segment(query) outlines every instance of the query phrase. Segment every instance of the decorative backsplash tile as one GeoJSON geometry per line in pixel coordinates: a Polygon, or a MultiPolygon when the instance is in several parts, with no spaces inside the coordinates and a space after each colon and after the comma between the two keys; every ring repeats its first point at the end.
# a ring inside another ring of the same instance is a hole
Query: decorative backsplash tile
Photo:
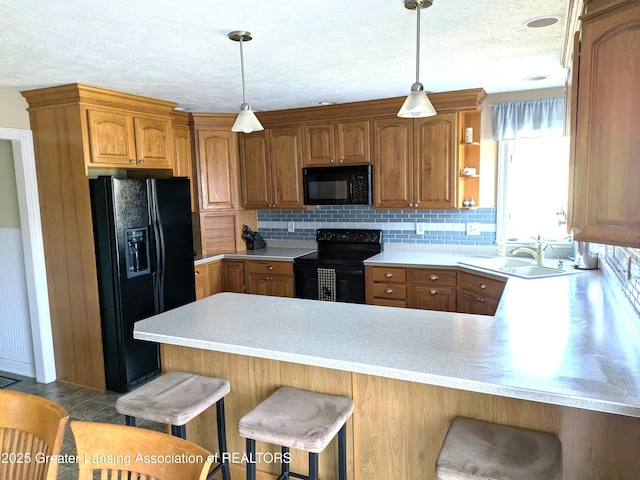
{"type": "Polygon", "coordinates": [[[370,206],[320,206],[314,209],[302,211],[294,210],[261,210],[257,211],[258,228],[264,239],[283,240],[315,240],[316,229],[324,228],[382,229],[384,242],[418,244],[479,245],[493,245],[496,240],[496,208],[481,208],[466,210],[375,210],[370,206]],[[467,235],[467,223],[479,224],[478,235],[467,235]],[[424,234],[416,234],[416,223],[424,224],[424,234]]]}
{"type": "Polygon", "coordinates": [[[640,249],[615,246],[606,246],[602,260],[614,275],[617,279],[622,292],[629,300],[638,315],[640,315],[640,249]]]}

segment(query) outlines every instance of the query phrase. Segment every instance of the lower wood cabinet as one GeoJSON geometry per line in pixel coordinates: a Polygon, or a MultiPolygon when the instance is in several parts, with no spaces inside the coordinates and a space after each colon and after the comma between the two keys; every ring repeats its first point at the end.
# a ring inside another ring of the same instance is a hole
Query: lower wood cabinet
{"type": "Polygon", "coordinates": [[[244,272],[244,261],[240,260],[230,260],[224,259],[222,265],[222,291],[238,293],[244,293],[245,289],[244,272]]]}
{"type": "Polygon", "coordinates": [[[195,288],[196,300],[199,300],[205,298],[211,294],[209,285],[208,268],[208,264],[201,264],[195,266],[194,270],[195,278],[195,288]]]}
{"type": "Polygon", "coordinates": [[[504,288],[507,281],[461,271],[454,268],[416,268],[373,266],[366,266],[365,270],[366,300],[367,304],[395,307],[477,314],[494,315],[504,288]]]}
{"type": "Polygon", "coordinates": [[[282,262],[252,261],[245,262],[246,282],[246,293],[252,294],[265,295],[284,297],[294,297],[294,275],[292,262],[282,262]]]}
{"type": "Polygon", "coordinates": [[[409,306],[412,308],[453,312],[457,311],[457,270],[447,269],[409,269],[410,292],[409,301],[409,306]]]}
{"type": "Polygon", "coordinates": [[[494,315],[496,310],[506,283],[506,281],[466,272],[460,272],[460,278],[458,300],[458,312],[463,313],[494,315]]]}

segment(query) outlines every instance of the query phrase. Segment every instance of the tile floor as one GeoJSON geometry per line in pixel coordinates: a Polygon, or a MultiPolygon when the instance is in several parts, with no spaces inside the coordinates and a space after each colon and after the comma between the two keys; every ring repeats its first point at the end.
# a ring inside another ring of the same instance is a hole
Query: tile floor
{"type": "MultiPolygon", "coordinates": [[[[81,420],[110,423],[125,424],[124,416],[119,414],[115,409],[115,401],[122,394],[108,391],[103,393],[95,390],[63,382],[55,382],[48,384],[37,383],[34,379],[0,371],[0,375],[21,380],[7,387],[8,390],[13,390],[41,396],[57,402],[67,409],[70,417],[68,421],[81,420]]],[[[61,464],[59,469],[58,480],[72,480],[77,479],[77,466],[73,464],[69,465],[61,464]]],[[[77,454],[72,433],[68,425],[61,454],[77,454]]],[[[137,426],[165,432],[165,425],[144,420],[137,420],[137,426]]]]}

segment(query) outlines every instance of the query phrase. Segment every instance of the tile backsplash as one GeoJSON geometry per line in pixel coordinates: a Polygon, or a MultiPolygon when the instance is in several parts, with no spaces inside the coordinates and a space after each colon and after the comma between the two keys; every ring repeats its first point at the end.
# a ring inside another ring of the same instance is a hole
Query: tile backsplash
{"type": "Polygon", "coordinates": [[[640,249],[607,245],[601,255],[601,259],[604,264],[603,268],[608,268],[616,279],[619,287],[624,296],[628,298],[636,313],[640,316],[640,249]]]}
{"type": "Polygon", "coordinates": [[[372,206],[319,206],[316,208],[302,211],[296,210],[261,210],[257,211],[258,228],[264,239],[281,240],[315,240],[316,228],[382,229],[384,242],[414,244],[479,245],[494,245],[496,240],[496,208],[481,208],[466,210],[374,210],[372,206]],[[467,224],[475,224],[477,235],[467,235],[467,224]],[[424,227],[424,233],[416,234],[417,223],[424,227]]]}

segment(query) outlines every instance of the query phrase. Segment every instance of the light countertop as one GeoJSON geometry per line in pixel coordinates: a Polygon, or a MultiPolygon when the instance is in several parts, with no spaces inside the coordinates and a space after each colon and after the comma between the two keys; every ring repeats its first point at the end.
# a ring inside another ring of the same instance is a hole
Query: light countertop
{"type": "Polygon", "coordinates": [[[310,253],[316,250],[315,248],[301,248],[279,247],[272,247],[268,246],[258,250],[249,250],[213,255],[207,255],[196,258],[194,263],[197,265],[221,259],[245,259],[254,260],[277,261],[292,261],[297,257],[310,253]]]}
{"type": "Polygon", "coordinates": [[[475,315],[228,293],[221,293],[136,323],[133,337],[139,339],[335,369],[541,402],[640,417],[640,342],[625,319],[600,270],[573,275],[540,279],[510,278],[495,317],[475,315]]]}

